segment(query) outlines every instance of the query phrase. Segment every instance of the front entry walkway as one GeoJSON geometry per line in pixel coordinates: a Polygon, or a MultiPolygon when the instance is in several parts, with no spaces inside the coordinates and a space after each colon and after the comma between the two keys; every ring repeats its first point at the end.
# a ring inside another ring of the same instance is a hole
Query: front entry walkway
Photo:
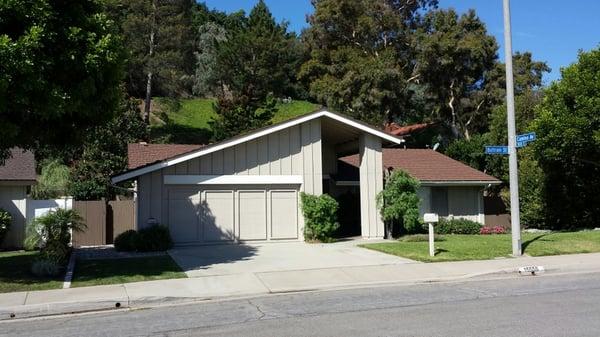
{"type": "MultiPolygon", "coordinates": [[[[404,264],[417,262],[357,247],[362,242],[360,239],[329,244],[310,244],[302,242],[285,242],[248,245],[250,244],[230,245],[195,246],[176,247],[168,252],[189,277],[196,277],[239,274],[331,268],[404,264]]],[[[367,242],[374,242],[372,239],[367,242]]]]}

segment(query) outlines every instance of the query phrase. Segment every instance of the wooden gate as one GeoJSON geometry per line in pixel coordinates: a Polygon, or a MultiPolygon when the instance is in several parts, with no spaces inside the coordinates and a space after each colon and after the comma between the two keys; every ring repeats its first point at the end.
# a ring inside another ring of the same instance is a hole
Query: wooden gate
{"type": "Polygon", "coordinates": [[[134,200],[117,200],[108,202],[107,223],[107,243],[113,243],[114,238],[123,232],[131,229],[135,229],[135,211],[134,200]]]}
{"type": "Polygon", "coordinates": [[[131,229],[135,229],[135,206],[133,200],[127,200],[107,201],[102,200],[98,201],[73,201],[73,209],[77,211],[84,221],[87,226],[86,230],[82,232],[74,232],[72,241],[74,247],[111,244],[116,236],[125,231],[131,229]]]}
{"type": "Polygon", "coordinates": [[[86,230],[82,232],[74,232],[72,240],[73,242],[73,246],[81,246],[102,245],[106,244],[106,202],[102,200],[103,201],[73,201],[73,209],[79,213],[87,226],[86,230]]]}

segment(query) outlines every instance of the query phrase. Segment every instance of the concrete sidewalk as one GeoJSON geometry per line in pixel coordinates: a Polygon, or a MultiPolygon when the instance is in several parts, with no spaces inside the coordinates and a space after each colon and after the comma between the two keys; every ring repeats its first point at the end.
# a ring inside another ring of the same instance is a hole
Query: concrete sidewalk
{"type": "Polygon", "coordinates": [[[534,265],[542,265],[551,273],[600,272],[600,253],[539,257],[528,257],[478,261],[373,265],[264,272],[250,272],[238,274],[209,276],[184,279],[163,280],[104,286],[0,294],[0,320],[90,311],[105,310],[119,308],[140,308],[166,304],[245,296],[256,296],[275,293],[300,291],[338,289],[382,284],[436,282],[458,280],[485,275],[497,277],[514,277],[519,266],[534,265]]]}

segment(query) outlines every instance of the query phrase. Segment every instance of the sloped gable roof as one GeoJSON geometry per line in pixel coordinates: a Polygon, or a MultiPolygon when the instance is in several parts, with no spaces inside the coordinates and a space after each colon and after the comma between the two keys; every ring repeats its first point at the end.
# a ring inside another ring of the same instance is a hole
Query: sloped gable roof
{"type": "Polygon", "coordinates": [[[303,115],[250,132],[246,134],[239,135],[223,141],[208,145],[192,151],[161,160],[155,163],[132,169],[113,177],[111,182],[116,183],[137,177],[144,174],[171,166],[195,158],[249,141],[305,122],[323,117],[329,118],[345,124],[351,126],[395,144],[400,144],[402,139],[367,124],[342,115],[325,110],[320,110],[303,115]]]}
{"type": "Polygon", "coordinates": [[[12,156],[5,161],[4,165],[0,165],[0,181],[23,181],[36,182],[36,170],[35,172],[36,162],[33,152],[29,151],[24,151],[19,148],[12,148],[10,152],[12,156]]]}
{"type": "Polygon", "coordinates": [[[202,148],[205,145],[189,144],[158,144],[136,143],[128,144],[128,169],[134,169],[158,162],[183,154],[202,148]]]}
{"type": "MultiPolygon", "coordinates": [[[[386,148],[382,150],[383,167],[388,168],[401,169],[422,182],[479,182],[496,184],[501,182],[494,177],[482,172],[431,149],[410,149],[386,148]]],[[[343,163],[348,164],[354,167],[359,167],[359,158],[357,154],[339,158],[343,163]]]]}

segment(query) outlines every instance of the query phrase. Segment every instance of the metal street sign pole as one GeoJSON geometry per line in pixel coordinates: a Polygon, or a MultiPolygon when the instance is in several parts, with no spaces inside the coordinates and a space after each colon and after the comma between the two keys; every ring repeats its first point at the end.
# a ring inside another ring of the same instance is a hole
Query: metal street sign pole
{"type": "Polygon", "coordinates": [[[508,137],[509,167],[510,200],[511,214],[512,250],[514,256],[522,256],[520,225],[519,194],[518,189],[518,167],[516,145],[515,110],[514,105],[514,88],[513,77],[511,23],[510,14],[510,0],[503,0],[504,24],[505,53],[506,75],[506,90],[508,137]]]}

